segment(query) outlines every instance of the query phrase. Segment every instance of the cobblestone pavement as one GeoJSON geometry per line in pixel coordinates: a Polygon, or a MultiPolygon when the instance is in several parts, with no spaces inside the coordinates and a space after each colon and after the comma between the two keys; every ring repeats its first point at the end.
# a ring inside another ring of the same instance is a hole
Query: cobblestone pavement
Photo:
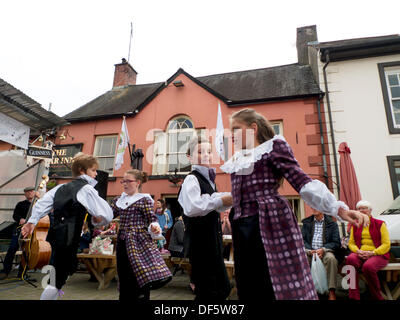
{"type": "MultiPolygon", "coordinates": [[[[66,284],[63,288],[64,294],[62,300],[118,300],[117,281],[112,279],[107,289],[98,290],[98,283],[89,281],[90,275],[85,271],[79,271],[69,278],[66,284]]],[[[0,281],[0,300],[39,300],[41,294],[43,290],[41,282],[44,275],[39,271],[28,271],[29,277],[37,280],[33,283],[38,287],[35,287],[26,282],[16,279],[17,274],[17,270],[13,270],[7,279],[0,281]]],[[[187,274],[179,271],[166,286],[157,290],[151,291],[151,300],[193,300],[194,296],[189,287],[189,278],[187,274]]],[[[338,290],[336,292],[338,300],[348,300],[346,291],[338,290]]],[[[232,290],[231,294],[227,300],[237,300],[236,290],[232,290]]],[[[327,296],[320,296],[320,300],[327,300],[327,296]]]]}
{"type": "MultiPolygon", "coordinates": [[[[62,300],[118,300],[117,281],[113,279],[110,283],[108,288],[101,290],[97,290],[98,282],[89,282],[90,277],[88,273],[79,271],[69,278],[66,284],[63,288],[64,294],[62,300]]],[[[39,300],[41,294],[43,290],[41,282],[44,275],[38,271],[28,273],[29,277],[36,279],[33,283],[37,286],[36,288],[26,282],[13,278],[17,276],[17,272],[15,269],[7,279],[0,281],[0,300],[39,300]]],[[[157,290],[151,291],[151,300],[193,300],[194,296],[189,287],[189,278],[186,273],[182,274],[180,270],[166,286],[157,290]]],[[[228,299],[236,300],[237,298],[234,291],[228,299]]]]}

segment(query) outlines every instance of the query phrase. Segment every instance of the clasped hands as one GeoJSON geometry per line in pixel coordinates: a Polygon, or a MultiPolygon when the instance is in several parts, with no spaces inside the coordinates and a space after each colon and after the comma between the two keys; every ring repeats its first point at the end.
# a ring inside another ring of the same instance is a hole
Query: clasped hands
{"type": "Polygon", "coordinates": [[[363,260],[366,260],[375,255],[376,254],[372,251],[357,250],[357,252],[356,252],[359,258],[363,260]]]}

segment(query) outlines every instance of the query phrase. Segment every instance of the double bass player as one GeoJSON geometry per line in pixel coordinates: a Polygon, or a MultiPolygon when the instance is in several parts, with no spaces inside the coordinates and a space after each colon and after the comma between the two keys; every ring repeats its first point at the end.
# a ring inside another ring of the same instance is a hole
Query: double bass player
{"type": "Polygon", "coordinates": [[[97,191],[94,188],[97,182],[94,178],[97,176],[98,162],[93,156],[81,153],[78,153],[74,158],[72,164],[72,174],[76,179],[66,184],[59,185],[48,192],[34,205],[31,216],[21,232],[24,238],[32,233],[38,221],[53,209],[54,211],[54,224],[49,231],[53,239],[54,261],[54,266],[56,273],[56,283],[55,287],[49,284],[44,290],[41,296],[40,300],[57,300],[60,294],[61,289],[66,282],[67,278],[75,272],[77,264],[77,258],[76,256],[79,245],[80,236],[84,219],[87,211],[92,217],[92,222],[94,226],[106,225],[113,219],[113,213],[107,202],[99,196],[97,191]]]}

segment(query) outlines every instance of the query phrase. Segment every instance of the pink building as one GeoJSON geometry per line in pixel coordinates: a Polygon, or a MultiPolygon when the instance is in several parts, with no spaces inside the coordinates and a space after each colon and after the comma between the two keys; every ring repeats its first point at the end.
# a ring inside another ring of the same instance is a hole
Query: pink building
{"type": "MultiPolygon", "coordinates": [[[[122,191],[120,181],[125,171],[131,168],[128,149],[125,153],[124,163],[119,170],[113,170],[123,116],[125,115],[131,143],[135,145],[135,151],[142,149],[142,169],[150,175],[150,179],[143,187],[142,192],[150,193],[155,199],[164,198],[174,213],[180,184],[178,180],[183,179],[190,170],[190,166],[185,161],[183,146],[194,132],[216,129],[218,103],[221,107],[224,128],[229,129],[229,115],[240,109],[249,107],[266,116],[273,125],[276,132],[284,136],[293,149],[295,156],[305,172],[315,179],[319,179],[332,188],[330,181],[328,146],[322,141],[327,141],[323,105],[320,101],[323,95],[315,79],[312,67],[299,54],[299,63],[261,69],[235,72],[199,77],[195,77],[180,69],[165,82],[136,85],[137,72],[124,60],[115,66],[114,85],[112,89],[64,117],[71,125],[63,127],[59,132],[64,134],[66,140],[56,140],[59,149],[72,149],[60,151],[61,157],[55,161],[68,162],[73,152],[80,150],[98,157],[101,169],[109,172],[107,196],[112,197],[119,195],[122,191]]],[[[296,191],[285,181],[280,193],[284,195],[290,200],[299,219],[310,215],[310,209],[304,205],[296,191]]],[[[219,170],[222,160],[217,165],[216,183],[219,191],[230,191],[230,177],[219,170]]],[[[228,130],[226,130],[226,150],[231,153],[231,149],[228,130]]],[[[306,47],[305,42],[297,47],[300,51],[306,47]]],[[[70,179],[67,175],[57,180],[70,179]]]]}

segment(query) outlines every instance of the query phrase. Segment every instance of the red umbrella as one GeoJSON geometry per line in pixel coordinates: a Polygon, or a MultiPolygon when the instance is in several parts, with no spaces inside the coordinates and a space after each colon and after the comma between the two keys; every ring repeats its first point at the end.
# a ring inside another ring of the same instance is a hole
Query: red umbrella
{"type": "Polygon", "coordinates": [[[351,151],[346,142],[342,142],[339,146],[340,162],[340,200],[344,202],[348,205],[350,209],[355,210],[357,202],[361,200],[361,195],[356,175],[354,168],[353,163],[350,156],[351,151]]]}

